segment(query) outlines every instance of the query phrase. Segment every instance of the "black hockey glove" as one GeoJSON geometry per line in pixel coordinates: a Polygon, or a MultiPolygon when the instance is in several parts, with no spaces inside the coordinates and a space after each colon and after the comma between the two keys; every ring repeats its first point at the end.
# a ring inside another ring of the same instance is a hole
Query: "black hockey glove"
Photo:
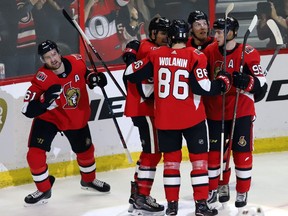
{"type": "Polygon", "coordinates": [[[55,84],[51,86],[44,92],[44,99],[43,106],[46,108],[48,108],[56,99],[60,97],[60,93],[61,94],[63,90],[61,85],[57,84],[55,84]]]}
{"type": "Polygon", "coordinates": [[[96,86],[99,86],[101,88],[105,87],[107,84],[107,79],[105,75],[103,74],[105,73],[100,73],[100,72],[96,74],[97,73],[93,72],[89,74],[88,73],[87,80],[88,84],[91,89],[92,89],[96,86]]]}
{"type": "Polygon", "coordinates": [[[137,40],[132,40],[134,41],[130,41],[126,46],[125,50],[123,51],[122,58],[126,65],[127,66],[136,61],[136,55],[138,51],[140,46],[140,42],[137,40]]]}
{"type": "Polygon", "coordinates": [[[220,80],[221,82],[221,91],[222,93],[226,93],[230,90],[231,86],[231,79],[232,79],[230,74],[228,72],[224,71],[219,71],[216,77],[216,80],[220,80]]]}
{"type": "Polygon", "coordinates": [[[239,73],[241,72],[234,71],[233,74],[233,86],[235,86],[237,88],[245,91],[248,92],[252,91],[254,87],[254,78],[250,75],[243,73],[239,73]]]}

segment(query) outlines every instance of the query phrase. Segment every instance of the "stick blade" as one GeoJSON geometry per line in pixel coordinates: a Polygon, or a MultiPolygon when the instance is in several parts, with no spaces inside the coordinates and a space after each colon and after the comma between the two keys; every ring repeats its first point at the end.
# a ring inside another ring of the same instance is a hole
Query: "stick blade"
{"type": "Polygon", "coordinates": [[[253,19],[252,20],[248,29],[251,33],[257,24],[258,20],[258,19],[257,15],[254,15],[253,19]]]}
{"type": "Polygon", "coordinates": [[[225,19],[227,19],[229,13],[233,10],[234,6],[234,3],[230,3],[227,7],[225,13],[225,19]]]}
{"type": "Polygon", "coordinates": [[[275,38],[277,46],[278,45],[283,45],[283,39],[280,31],[277,25],[274,20],[270,19],[267,22],[268,27],[269,27],[273,34],[275,38]]]}

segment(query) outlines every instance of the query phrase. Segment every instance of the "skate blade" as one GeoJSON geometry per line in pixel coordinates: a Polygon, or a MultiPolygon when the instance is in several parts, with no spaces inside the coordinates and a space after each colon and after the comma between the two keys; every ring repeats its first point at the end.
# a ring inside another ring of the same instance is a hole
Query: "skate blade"
{"type": "Polygon", "coordinates": [[[129,204],[128,211],[128,213],[133,213],[134,208],[133,205],[134,204],[129,204]]]}
{"type": "Polygon", "coordinates": [[[110,192],[111,191],[106,192],[102,192],[97,190],[90,187],[87,187],[81,186],[81,189],[87,191],[88,191],[99,194],[109,194],[110,192]]]}
{"type": "Polygon", "coordinates": [[[132,213],[130,213],[131,215],[136,216],[164,216],[165,214],[164,210],[160,212],[152,212],[138,209],[134,209],[132,213]]]}
{"type": "Polygon", "coordinates": [[[29,207],[43,205],[48,203],[48,199],[43,199],[41,200],[36,203],[32,204],[33,203],[28,203],[24,202],[24,207],[29,207]]]}

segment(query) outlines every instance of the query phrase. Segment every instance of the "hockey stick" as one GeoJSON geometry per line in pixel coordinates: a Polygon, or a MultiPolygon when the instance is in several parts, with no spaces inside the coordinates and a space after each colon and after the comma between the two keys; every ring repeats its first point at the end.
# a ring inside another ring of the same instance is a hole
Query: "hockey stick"
{"type": "MultiPolygon", "coordinates": [[[[226,166],[225,168],[226,172],[229,168],[230,160],[231,150],[233,142],[234,131],[235,127],[237,113],[238,103],[240,93],[240,89],[236,89],[236,96],[233,114],[231,129],[230,137],[227,152],[226,166]]],[[[248,37],[255,27],[257,25],[258,19],[257,15],[254,15],[249,27],[246,32],[244,36],[244,40],[242,46],[241,60],[239,72],[242,73],[243,71],[244,64],[245,50],[246,45],[248,37]]]]}
{"type": "Polygon", "coordinates": [[[63,9],[63,14],[68,21],[72,24],[72,26],[76,28],[76,29],[79,33],[84,41],[86,41],[86,45],[87,43],[91,49],[96,56],[97,58],[102,64],[106,70],[108,74],[116,86],[123,96],[125,98],[126,98],[126,94],[125,93],[119,84],[114,77],[104,61],[103,61],[101,57],[92,44],[77,22],[76,20],[72,19],[66,11],[67,10],[63,9]]]}
{"type": "MultiPolygon", "coordinates": [[[[223,92],[222,97],[222,110],[221,129],[221,141],[220,160],[220,180],[223,180],[223,170],[224,152],[224,141],[225,135],[224,137],[225,125],[225,95],[223,92]]],[[[227,20],[228,14],[232,11],[234,7],[234,3],[230,3],[227,7],[226,12],[225,10],[225,14],[224,33],[224,63],[223,68],[226,72],[226,68],[227,62],[226,64],[227,55],[227,51],[226,47],[227,41],[227,20]]]]}
{"type": "Polygon", "coordinates": [[[273,34],[276,42],[277,47],[276,48],[273,55],[270,60],[264,72],[265,77],[266,76],[272,65],[281,48],[284,48],[285,46],[283,42],[283,39],[280,31],[277,25],[274,20],[270,19],[267,22],[268,27],[269,27],[273,34]]]}
{"type": "MultiPolygon", "coordinates": [[[[128,149],[125,141],[121,131],[115,115],[111,107],[111,105],[109,101],[109,99],[105,90],[102,86],[101,89],[101,90],[105,99],[107,102],[109,110],[112,116],[112,118],[116,128],[124,149],[129,162],[130,163],[134,162],[133,161],[130,153],[128,149]]],[[[80,33],[82,41],[85,47],[86,52],[88,56],[92,67],[95,73],[99,73],[96,68],[96,66],[94,62],[90,51],[89,50],[89,46],[88,48],[87,44],[82,36],[80,33]]],[[[78,23],[70,17],[67,12],[63,9],[63,14],[68,21],[74,26],[76,26],[75,23],[78,23]]]]}

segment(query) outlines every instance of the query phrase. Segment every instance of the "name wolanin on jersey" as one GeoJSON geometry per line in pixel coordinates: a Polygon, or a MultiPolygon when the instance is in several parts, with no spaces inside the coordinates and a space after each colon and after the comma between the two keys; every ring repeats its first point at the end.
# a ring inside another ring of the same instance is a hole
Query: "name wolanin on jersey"
{"type": "MultiPolygon", "coordinates": [[[[251,75],[257,79],[258,78],[260,82],[261,87],[265,84],[266,80],[265,76],[263,74],[262,69],[260,63],[260,56],[257,50],[247,44],[245,48],[243,73],[251,75]]],[[[208,66],[209,76],[210,80],[214,80],[218,72],[223,69],[224,57],[219,48],[217,43],[213,43],[208,46],[204,51],[208,60],[208,66]]],[[[222,96],[217,96],[209,97],[204,97],[205,106],[206,110],[207,118],[213,120],[221,120],[222,116],[222,96]]],[[[254,95],[252,93],[241,91],[239,95],[239,99],[238,103],[242,106],[238,106],[237,113],[237,118],[242,116],[255,115],[254,99],[254,95]]],[[[241,57],[243,45],[237,43],[235,48],[231,51],[227,50],[226,65],[226,71],[232,75],[233,71],[240,71],[241,57]]],[[[225,94],[225,120],[231,120],[233,117],[233,113],[235,104],[236,94],[236,89],[233,85],[230,90],[225,94]]]]}
{"type": "Polygon", "coordinates": [[[51,85],[58,84],[62,85],[63,91],[60,95],[60,99],[55,100],[48,108],[50,111],[42,114],[36,117],[55,124],[59,130],[63,131],[68,129],[70,130],[83,128],[87,123],[89,119],[90,115],[90,110],[88,94],[86,88],[86,83],[85,74],[87,69],[85,64],[81,56],[77,54],[78,55],[73,55],[65,56],[61,59],[66,63],[71,65],[71,72],[64,78],[60,78],[52,71],[43,66],[40,68],[31,81],[31,85],[27,91],[24,100],[24,105],[23,109],[27,108],[29,103],[34,100],[41,98],[43,94],[51,85]]]}
{"type": "Polygon", "coordinates": [[[155,116],[155,125],[157,129],[166,130],[173,130],[189,128],[201,122],[206,118],[205,111],[202,99],[200,95],[193,94],[193,88],[191,91],[191,85],[199,85],[203,88],[209,91],[211,84],[207,76],[206,63],[206,58],[204,54],[196,49],[191,47],[182,49],[175,49],[163,46],[149,53],[145,59],[133,63],[126,69],[125,74],[130,82],[137,82],[152,77],[154,78],[155,116]],[[196,83],[191,84],[190,80],[192,76],[196,79],[196,83]],[[181,112],[177,112],[177,110],[181,110],[181,112]]]}

